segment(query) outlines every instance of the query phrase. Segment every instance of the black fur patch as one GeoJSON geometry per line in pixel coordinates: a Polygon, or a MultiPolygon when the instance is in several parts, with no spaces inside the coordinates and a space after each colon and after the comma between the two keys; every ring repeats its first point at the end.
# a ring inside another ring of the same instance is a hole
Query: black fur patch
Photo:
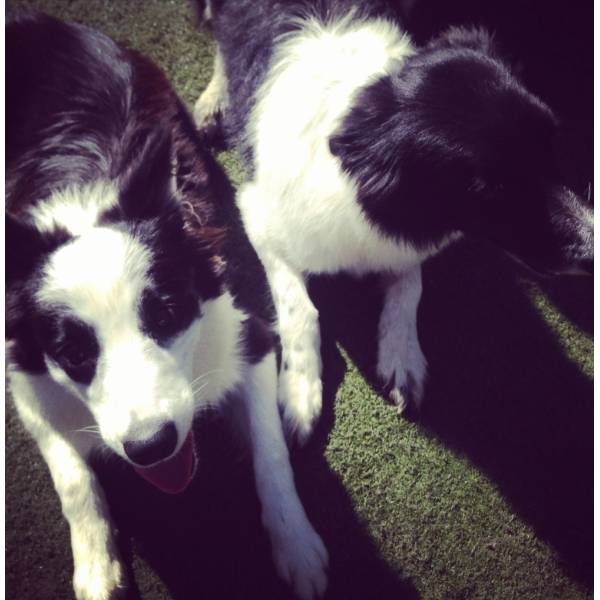
{"type": "Polygon", "coordinates": [[[7,340],[12,340],[12,344],[8,347],[10,359],[22,370],[36,374],[44,374],[47,370],[43,353],[38,341],[33,325],[37,321],[38,315],[36,306],[32,299],[33,291],[23,284],[14,284],[6,294],[5,333],[7,340]]]}
{"type": "Polygon", "coordinates": [[[93,328],[58,308],[52,311],[44,311],[36,321],[36,334],[38,341],[45,353],[61,367],[73,381],[87,385],[91,383],[95,374],[97,361],[100,353],[100,347],[93,328]]]}
{"type": "Polygon", "coordinates": [[[15,342],[10,349],[10,356],[19,367],[30,372],[40,374],[46,372],[46,367],[34,328],[38,315],[38,308],[33,298],[37,289],[37,274],[49,255],[72,238],[64,229],[57,228],[50,232],[40,232],[27,222],[21,221],[6,213],[5,218],[5,244],[6,310],[5,314],[6,338],[15,342]]]}
{"type": "MultiPolygon", "coordinates": [[[[556,121],[551,109],[522,85],[488,33],[481,29],[454,27],[434,39],[404,59],[399,69],[366,86],[358,94],[340,126],[329,141],[330,149],[358,186],[358,201],[365,215],[384,235],[426,250],[438,248],[453,232],[491,240],[526,262],[535,262],[542,254],[551,269],[554,257],[566,255],[561,232],[551,231],[549,215],[557,205],[550,193],[560,182],[552,150],[556,121]]],[[[227,138],[243,153],[252,171],[252,140],[247,136],[248,118],[255,102],[255,93],[265,79],[276,38],[301,27],[304,19],[314,15],[326,24],[350,18],[356,22],[381,15],[400,24],[400,2],[349,2],[334,0],[308,0],[285,3],[263,0],[252,2],[227,0],[213,4],[213,28],[224,60],[231,101],[223,116],[227,138]]]]}
{"type": "Polygon", "coordinates": [[[126,218],[130,221],[143,220],[161,215],[171,195],[169,189],[171,173],[171,141],[169,133],[159,125],[149,130],[147,136],[138,154],[121,177],[119,204],[126,218]]]}
{"type": "MultiPolygon", "coordinates": [[[[536,202],[536,198],[524,199],[519,186],[531,191],[535,184],[546,181],[554,166],[550,152],[555,121],[550,110],[521,86],[503,63],[492,57],[490,39],[479,32],[451,30],[447,35],[407,60],[401,71],[396,75],[383,78],[363,91],[337,133],[330,140],[331,152],[340,158],[343,168],[359,182],[359,201],[367,216],[385,233],[421,245],[435,244],[451,232],[473,229],[473,206],[500,203],[508,213],[514,214],[508,200],[516,193],[520,201],[536,202]]],[[[544,191],[540,187],[535,194],[542,200],[544,191]]]]}
{"type": "Polygon", "coordinates": [[[68,241],[72,238],[67,231],[61,228],[56,228],[51,232],[40,232],[32,225],[25,221],[21,221],[9,214],[5,214],[5,276],[7,286],[28,277],[46,256],[68,241]]]}
{"type": "MultiPolygon", "coordinates": [[[[151,259],[149,283],[140,312],[141,326],[162,345],[199,315],[200,302],[219,296],[227,286],[239,308],[268,322],[274,321],[274,312],[264,271],[244,232],[234,200],[233,187],[195,129],[194,123],[161,71],[137,52],[119,47],[106,36],[83,26],[66,24],[39,13],[10,13],[7,18],[6,41],[7,99],[6,174],[7,226],[7,338],[13,341],[12,357],[21,368],[31,372],[45,372],[44,348],[38,332],[48,325],[44,320],[49,307],[38,306],[34,295],[39,284],[37,270],[44,257],[70,238],[63,230],[41,235],[27,224],[27,213],[33,206],[68,186],[110,181],[118,186],[118,202],[99,219],[98,225],[126,230],[148,248],[151,259]]],[[[74,379],[85,382],[92,374],[69,369],[74,379]]]]}
{"type": "Polygon", "coordinates": [[[160,344],[165,345],[174,337],[186,329],[194,319],[201,316],[197,295],[193,293],[189,280],[182,280],[178,282],[171,281],[169,286],[162,283],[161,289],[149,289],[144,292],[139,310],[142,329],[160,344]]]}
{"type": "Polygon", "coordinates": [[[45,199],[54,191],[69,184],[85,184],[110,175],[120,161],[120,141],[128,125],[129,96],[128,89],[131,85],[131,67],[123,58],[121,49],[105,36],[84,26],[64,24],[53,18],[35,13],[20,15],[12,13],[7,20],[6,35],[6,177],[7,209],[16,214],[27,206],[45,199]]]}
{"type": "Polygon", "coordinates": [[[268,323],[257,317],[249,317],[242,323],[243,327],[241,335],[241,342],[243,346],[243,355],[250,364],[256,364],[267,354],[275,349],[277,345],[277,336],[272,330],[268,323]]]}

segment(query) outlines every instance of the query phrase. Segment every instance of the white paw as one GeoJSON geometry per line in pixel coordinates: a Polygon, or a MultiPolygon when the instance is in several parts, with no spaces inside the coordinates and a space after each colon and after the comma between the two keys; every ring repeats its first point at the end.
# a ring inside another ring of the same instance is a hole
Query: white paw
{"type": "Polygon", "coordinates": [[[122,567],[118,559],[111,557],[107,554],[103,556],[99,555],[94,556],[93,554],[85,560],[79,559],[76,564],[73,581],[74,590],[77,600],[110,600],[115,592],[119,589],[123,587],[122,567]]]}
{"type": "Polygon", "coordinates": [[[74,566],[73,586],[77,600],[107,600],[112,599],[118,590],[124,588],[123,568],[114,548],[113,542],[105,526],[94,528],[82,526],[73,530],[72,526],[72,543],[74,566]]]}
{"type": "Polygon", "coordinates": [[[306,352],[284,353],[281,370],[279,377],[279,387],[278,398],[283,414],[283,420],[287,433],[302,443],[308,439],[321,412],[322,406],[322,384],[320,376],[320,356],[312,352],[306,352]]]}
{"type": "Polygon", "coordinates": [[[290,585],[296,596],[302,600],[311,600],[322,597],[327,587],[327,579],[328,553],[320,537],[314,530],[308,521],[304,518],[304,523],[278,539],[272,538],[274,563],[279,576],[290,585]]]}
{"type": "Polygon", "coordinates": [[[397,407],[399,415],[403,413],[410,405],[416,410],[420,410],[423,398],[427,367],[427,363],[418,343],[409,344],[400,352],[393,352],[380,348],[377,369],[377,373],[384,385],[384,393],[387,399],[397,407]]]}

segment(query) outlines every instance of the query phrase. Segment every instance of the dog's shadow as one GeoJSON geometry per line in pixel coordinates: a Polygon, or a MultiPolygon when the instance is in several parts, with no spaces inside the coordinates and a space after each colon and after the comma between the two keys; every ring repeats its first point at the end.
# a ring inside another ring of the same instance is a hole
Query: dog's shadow
{"type": "MultiPolygon", "coordinates": [[[[488,248],[461,243],[427,264],[424,270],[424,291],[419,311],[419,336],[430,367],[424,407],[418,419],[423,431],[467,459],[496,483],[515,512],[532,526],[537,535],[556,549],[566,572],[590,589],[593,577],[593,382],[571,359],[530,298],[512,262],[488,248]]],[[[327,279],[314,282],[310,288],[321,317],[367,379],[372,383],[376,358],[375,335],[382,296],[374,280],[359,281],[337,277],[334,286],[327,279]]],[[[552,303],[587,334],[591,333],[593,317],[593,282],[589,279],[568,278],[540,283],[552,303]]]]}
{"type": "MultiPolygon", "coordinates": [[[[441,441],[450,449],[462,455],[494,481],[515,512],[558,552],[565,571],[589,588],[593,577],[593,429],[592,382],[569,357],[531,300],[511,262],[493,251],[463,242],[429,263],[424,270],[424,292],[419,312],[419,336],[430,367],[424,407],[418,419],[424,433],[441,441]]],[[[275,598],[293,597],[275,575],[267,537],[260,523],[260,506],[255,493],[251,463],[223,420],[207,414],[195,428],[200,460],[197,476],[187,492],[171,498],[154,490],[128,470],[98,467],[129,561],[137,554],[158,574],[173,600],[275,598]]],[[[338,341],[367,379],[375,385],[376,330],[382,299],[375,277],[360,281],[345,277],[313,279],[309,290],[320,312],[324,369],[324,413],[310,445],[292,453],[298,488],[307,513],[329,549],[331,560],[329,598],[403,598],[418,598],[417,590],[384,562],[372,540],[357,519],[349,497],[337,475],[328,466],[322,453],[333,424],[333,401],[346,367],[335,345],[338,341]]],[[[592,281],[582,279],[542,282],[552,302],[587,333],[592,328],[592,281]]],[[[132,586],[130,597],[155,597],[147,590],[132,586]]],[[[143,586],[153,578],[140,577],[143,586]]]]}
{"type": "MultiPolygon", "coordinates": [[[[127,595],[129,599],[168,597],[174,600],[241,600],[259,598],[279,599],[294,598],[290,590],[276,577],[267,536],[260,522],[260,506],[255,490],[251,463],[240,439],[234,436],[229,425],[223,417],[207,414],[196,423],[195,432],[199,461],[196,477],[185,492],[178,496],[167,496],[153,489],[122,463],[96,461],[95,467],[106,493],[113,518],[119,530],[119,545],[129,569],[129,584],[127,595]],[[147,571],[148,567],[161,579],[161,583],[147,571]]],[[[292,462],[301,499],[311,522],[322,537],[330,555],[328,598],[363,600],[369,597],[409,600],[419,598],[414,586],[385,563],[372,540],[357,519],[350,499],[339,478],[329,467],[323,455],[326,436],[333,423],[333,400],[345,371],[345,364],[334,343],[325,336],[324,416],[311,442],[305,447],[292,449],[292,462]]]]}

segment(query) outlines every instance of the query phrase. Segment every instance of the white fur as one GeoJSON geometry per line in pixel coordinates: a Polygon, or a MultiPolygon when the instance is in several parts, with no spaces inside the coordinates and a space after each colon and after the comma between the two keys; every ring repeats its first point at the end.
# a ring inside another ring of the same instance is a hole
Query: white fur
{"type": "Polygon", "coordinates": [[[379,321],[378,354],[377,371],[383,382],[390,383],[389,398],[398,406],[398,410],[401,414],[411,400],[419,408],[422,400],[423,384],[426,374],[426,360],[421,350],[418,338],[416,314],[422,291],[421,267],[417,266],[408,271],[390,278],[385,293],[384,307],[379,321]]]}
{"type": "MultiPolygon", "coordinates": [[[[74,383],[58,365],[46,359],[50,375],[85,401],[92,412],[105,442],[117,453],[126,459],[122,443],[128,440],[145,439],[159,430],[162,423],[172,419],[177,427],[180,445],[190,428],[193,412],[192,394],[188,379],[191,373],[185,373],[169,349],[162,348],[140,330],[138,311],[142,291],[148,284],[147,275],[150,265],[150,258],[144,246],[127,233],[104,227],[93,227],[84,234],[59,248],[50,258],[43,272],[43,283],[37,295],[41,302],[69,308],[69,312],[93,328],[101,348],[94,379],[88,387],[74,383]]],[[[189,345],[185,340],[193,336],[193,332],[188,331],[178,337],[177,344],[189,345]]],[[[199,324],[193,323],[192,330],[199,324]]]]}
{"type": "Polygon", "coordinates": [[[270,536],[274,561],[279,575],[291,585],[299,598],[309,600],[324,593],[327,583],[326,569],[328,561],[328,554],[322,541],[309,522],[296,492],[286,444],[284,439],[277,407],[277,373],[274,353],[270,353],[259,363],[249,368],[244,384],[243,393],[248,413],[257,491],[262,507],[262,521],[270,536]]]}
{"type": "Polygon", "coordinates": [[[310,433],[312,425],[320,413],[322,396],[320,344],[320,333],[318,321],[318,314],[308,295],[303,276],[279,256],[272,252],[264,251],[261,256],[277,308],[280,339],[292,342],[282,344],[282,366],[279,376],[279,391],[278,396],[285,420],[291,432],[301,440],[305,440],[310,433]]]}
{"type": "Polygon", "coordinates": [[[201,364],[201,372],[195,373],[194,377],[206,376],[200,389],[196,396],[196,404],[207,405],[223,397],[227,391],[231,390],[240,383],[243,371],[243,362],[238,345],[240,330],[242,323],[247,316],[244,312],[235,307],[233,299],[230,293],[226,293],[216,299],[208,301],[202,306],[204,315],[199,324],[199,328],[195,335],[196,342],[193,352],[193,361],[196,371],[201,364]]]}
{"type": "MultiPolygon", "coordinates": [[[[401,272],[413,268],[439,248],[419,249],[384,235],[364,217],[357,199],[357,184],[342,170],[340,162],[329,150],[328,141],[350,109],[354,98],[363,87],[384,75],[399,70],[404,59],[413,52],[409,39],[387,20],[353,21],[351,16],[334,24],[324,24],[312,18],[305,21],[300,31],[285,36],[277,43],[267,78],[258,91],[255,107],[250,117],[249,134],[253,148],[256,168],[253,180],[240,187],[238,200],[247,232],[266,268],[273,291],[279,319],[284,361],[289,368],[281,372],[280,397],[288,426],[304,440],[321,410],[320,345],[317,314],[306,292],[302,273],[333,273],[344,271],[359,274],[370,272],[401,272]]],[[[385,347],[389,347],[392,331],[386,324],[385,347]]],[[[383,372],[389,372],[388,366],[382,364],[383,372]]]]}
{"type": "Polygon", "coordinates": [[[279,253],[300,272],[337,272],[343,270],[360,273],[384,269],[394,269],[420,261],[423,255],[407,244],[399,244],[383,235],[365,219],[356,198],[356,185],[342,170],[339,160],[330,153],[328,140],[341,123],[358,91],[368,83],[387,73],[398,69],[403,58],[412,52],[409,40],[391,23],[382,20],[326,26],[310,19],[299,33],[287,36],[276,46],[268,78],[258,91],[256,106],[250,118],[249,133],[253,145],[256,168],[254,180],[241,189],[239,201],[245,224],[256,246],[261,248],[266,245],[279,253]]]}
{"type": "MultiPolygon", "coordinates": [[[[225,72],[223,58],[217,47],[213,67],[213,74],[208,85],[196,102],[194,108],[194,117],[197,123],[204,123],[207,118],[217,114],[225,109],[228,101],[227,86],[227,80],[225,72]]],[[[207,3],[205,11],[210,13],[210,4],[207,3]]]]}
{"type": "Polygon", "coordinates": [[[24,425],[35,439],[48,466],[58,495],[60,499],[63,513],[70,526],[74,566],[74,588],[78,600],[108,600],[114,589],[122,585],[122,568],[116,551],[112,528],[103,494],[94,474],[85,460],[91,450],[99,441],[92,432],[82,430],[93,422],[92,416],[83,403],[47,376],[26,375],[11,368],[8,373],[13,398],[24,425]]]}
{"type": "Polygon", "coordinates": [[[85,187],[72,185],[56,192],[49,198],[35,205],[30,213],[36,227],[41,231],[53,231],[58,224],[73,235],[79,235],[96,226],[99,216],[115,205],[118,199],[118,191],[114,182],[108,181],[98,181],[85,187]]]}
{"type": "Polygon", "coordinates": [[[206,0],[206,3],[204,9],[203,17],[205,21],[205,22],[209,22],[212,18],[212,8],[210,0],[206,0]]]}
{"type": "Polygon", "coordinates": [[[306,600],[325,591],[327,552],[307,519],[295,489],[277,406],[277,374],[273,352],[255,366],[246,364],[240,345],[240,332],[248,315],[236,307],[229,291],[201,305],[202,317],[197,319],[167,347],[162,347],[140,330],[138,309],[151,264],[150,251],[125,230],[97,225],[98,218],[110,203],[111,188],[103,185],[60,193],[31,213],[35,224],[46,231],[62,225],[77,237],[55,250],[41,271],[36,300],[59,307],[93,328],[101,350],[93,380],[88,386],[75,383],[59,365],[46,356],[47,375],[29,375],[10,366],[9,377],[15,403],[24,424],[36,440],[47,463],[70,528],[75,569],[74,588],[78,600],[107,600],[122,583],[123,570],[115,550],[112,527],[102,491],[86,461],[92,449],[104,444],[127,460],[123,447],[124,440],[149,438],[166,422],[175,421],[178,433],[178,450],[189,432],[194,412],[221,402],[230,391],[240,392],[245,401],[259,496],[263,506],[263,521],[270,534],[277,571],[306,600]]]}

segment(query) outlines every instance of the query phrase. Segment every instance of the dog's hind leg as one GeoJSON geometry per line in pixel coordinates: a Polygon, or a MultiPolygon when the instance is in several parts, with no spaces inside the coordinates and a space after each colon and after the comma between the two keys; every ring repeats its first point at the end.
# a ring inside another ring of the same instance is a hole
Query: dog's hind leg
{"type": "Polygon", "coordinates": [[[83,428],[93,422],[87,408],[77,399],[67,393],[45,375],[33,376],[18,372],[9,373],[14,402],[25,426],[36,441],[49,469],[57,493],[60,499],[63,513],[69,524],[74,564],[73,584],[76,598],[80,600],[108,600],[123,583],[123,570],[117,554],[107,507],[103,492],[93,472],[85,459],[96,443],[93,430],[83,428]]]}
{"type": "Polygon", "coordinates": [[[217,45],[214,62],[213,73],[212,77],[208,85],[199,97],[195,104],[193,113],[196,124],[207,140],[215,146],[219,145],[223,146],[222,115],[228,103],[227,80],[223,58],[217,45]]]}
{"type": "Polygon", "coordinates": [[[386,283],[384,307],[379,322],[377,371],[384,384],[384,388],[389,400],[396,405],[400,414],[411,404],[414,408],[419,409],[422,400],[427,364],[419,343],[417,328],[417,311],[422,291],[421,268],[419,264],[410,270],[396,275],[386,283]]]}
{"type": "Polygon", "coordinates": [[[277,375],[275,355],[271,351],[257,364],[250,366],[242,391],[249,422],[249,430],[257,491],[262,507],[262,521],[270,536],[274,561],[279,575],[292,586],[298,597],[307,600],[323,595],[327,584],[326,572],[328,557],[324,544],[308,520],[296,490],[277,405],[277,375]]]}

